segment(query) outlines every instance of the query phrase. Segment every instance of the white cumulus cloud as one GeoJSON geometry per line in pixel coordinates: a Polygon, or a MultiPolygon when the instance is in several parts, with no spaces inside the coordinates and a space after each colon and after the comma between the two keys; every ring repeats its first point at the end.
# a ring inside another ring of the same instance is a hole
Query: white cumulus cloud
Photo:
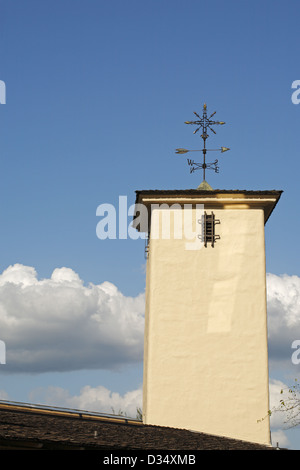
{"type": "Polygon", "coordinates": [[[85,286],[79,275],[69,268],[64,267],[55,269],[50,278],[39,280],[36,272],[33,267],[16,264],[7,268],[0,276],[0,339],[6,343],[6,361],[5,372],[34,372],[67,371],[85,369],[117,368],[123,364],[142,360],[143,352],[144,306],[144,293],[134,297],[124,296],[113,283],[105,282],[99,285],[91,284],[85,286]]]}
{"type": "Polygon", "coordinates": [[[278,364],[285,361],[287,366],[292,366],[291,357],[293,353],[292,344],[295,340],[300,340],[300,277],[293,275],[286,275],[279,276],[272,274],[267,274],[267,296],[268,318],[269,354],[271,364],[278,364]]]}
{"type": "Polygon", "coordinates": [[[30,397],[30,401],[36,403],[45,404],[49,406],[56,406],[73,409],[84,410],[112,414],[122,414],[136,419],[137,409],[141,409],[142,405],[142,388],[126,392],[122,395],[116,392],[112,392],[105,387],[100,385],[96,387],[85,385],[80,391],[79,395],[71,395],[68,390],[58,387],[50,386],[46,388],[39,388],[31,392],[30,397]]]}
{"type": "MultiPolygon", "coordinates": [[[[92,284],[86,286],[78,274],[68,267],[55,268],[50,278],[39,279],[34,267],[15,264],[4,270],[0,275],[0,339],[6,343],[6,361],[5,372],[34,372],[67,371],[85,369],[117,368],[123,364],[142,360],[143,352],[144,308],[145,299],[143,293],[135,297],[124,296],[115,285],[105,282],[98,285],[92,284]]],[[[284,363],[292,368],[292,342],[300,338],[300,278],[295,276],[267,274],[268,329],[269,339],[269,357],[271,365],[284,363]]]]}

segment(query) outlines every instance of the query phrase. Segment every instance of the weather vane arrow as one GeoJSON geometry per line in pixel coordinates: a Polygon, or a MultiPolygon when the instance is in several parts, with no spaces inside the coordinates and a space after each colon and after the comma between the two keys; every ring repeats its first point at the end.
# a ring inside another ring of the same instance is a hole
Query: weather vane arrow
{"type": "Polygon", "coordinates": [[[206,149],[206,141],[209,136],[208,131],[209,130],[216,134],[216,133],[212,126],[219,125],[223,125],[226,123],[222,121],[215,121],[211,119],[217,112],[212,113],[208,118],[207,115],[207,107],[204,103],[202,118],[198,113],[194,112],[198,120],[192,121],[185,121],[185,124],[190,124],[198,126],[193,133],[196,134],[201,128],[202,130],[203,148],[198,150],[190,150],[182,148],[175,149],[177,154],[185,154],[189,152],[193,152],[202,151],[203,155],[203,163],[197,163],[190,159],[187,159],[188,163],[190,167],[190,174],[196,170],[201,169],[203,170],[203,179],[205,182],[205,173],[207,169],[213,169],[217,173],[219,172],[218,159],[211,163],[206,163],[206,155],[207,151],[220,151],[223,153],[231,149],[225,147],[221,147],[218,149],[206,149]]]}

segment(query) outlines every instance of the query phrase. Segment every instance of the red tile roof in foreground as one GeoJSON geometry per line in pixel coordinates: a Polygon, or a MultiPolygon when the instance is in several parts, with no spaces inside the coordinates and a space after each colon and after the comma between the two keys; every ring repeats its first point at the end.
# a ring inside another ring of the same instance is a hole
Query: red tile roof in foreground
{"type": "Polygon", "coordinates": [[[13,450],[33,449],[40,450],[74,450],[78,449],[87,450],[145,450],[194,450],[275,450],[271,447],[223,437],[181,429],[149,425],[145,425],[136,420],[77,411],[67,411],[34,407],[29,405],[17,405],[0,403],[0,449],[13,450]]]}

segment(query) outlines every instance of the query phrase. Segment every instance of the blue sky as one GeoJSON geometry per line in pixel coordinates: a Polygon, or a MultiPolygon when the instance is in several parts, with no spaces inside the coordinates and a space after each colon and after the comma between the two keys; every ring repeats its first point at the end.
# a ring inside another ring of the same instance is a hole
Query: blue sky
{"type": "MultiPolygon", "coordinates": [[[[300,79],[298,53],[299,35],[298,2],[277,0],[180,1],[176,0],[127,1],[115,0],[14,1],[0,0],[0,79],[6,83],[6,105],[0,105],[0,196],[1,244],[0,273],[15,265],[34,268],[37,280],[50,279],[55,269],[64,267],[77,274],[85,286],[110,282],[127,299],[133,297],[139,313],[138,296],[144,292],[144,240],[99,240],[96,235],[96,208],[103,203],[118,205],[119,195],[127,195],[129,205],[134,203],[136,189],[181,189],[197,187],[201,181],[201,173],[190,174],[184,157],[175,154],[176,147],[199,148],[200,140],[184,122],[193,119],[193,111],[201,112],[204,101],[211,112],[217,111],[216,118],[227,122],[208,143],[209,148],[230,147],[230,151],[219,156],[220,174],[209,173],[207,179],[213,188],[258,190],[277,189],[285,192],[266,226],[267,273],[300,277],[297,237],[300,229],[298,204],[300,106],[292,103],[292,81],[300,79]]],[[[38,371],[25,369],[9,373],[9,343],[7,343],[7,364],[0,367],[0,387],[13,400],[28,401],[33,389],[38,400],[38,391],[53,385],[76,396],[84,386],[103,387],[122,395],[139,387],[142,382],[142,366],[138,353],[130,352],[126,364],[99,369],[95,366],[62,371],[54,365],[38,371]]],[[[290,367],[286,375],[281,363],[276,363],[272,371],[274,379],[285,381],[294,375],[299,377],[299,366],[290,367]]],[[[288,440],[295,448],[298,438],[294,434],[288,440]]],[[[20,270],[33,279],[34,275],[20,270]]]]}

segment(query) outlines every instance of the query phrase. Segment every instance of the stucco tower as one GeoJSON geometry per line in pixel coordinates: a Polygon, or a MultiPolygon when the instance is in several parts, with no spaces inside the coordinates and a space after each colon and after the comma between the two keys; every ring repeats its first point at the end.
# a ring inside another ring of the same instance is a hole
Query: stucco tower
{"type": "Polygon", "coordinates": [[[182,190],[142,190],[136,192],[136,228],[149,234],[147,261],[143,394],[143,419],[145,424],[161,425],[198,431],[270,445],[270,432],[268,415],[269,403],[265,254],[264,227],[280,197],[281,191],[214,190],[204,182],[198,189],[182,190]]]}
{"type": "Polygon", "coordinates": [[[147,264],[143,396],[144,423],[182,428],[262,443],[270,443],[269,418],[263,420],[268,414],[269,404],[265,257],[264,226],[280,196],[281,191],[252,191],[200,190],[137,191],[137,203],[147,207],[149,216],[148,224],[149,240],[147,264]],[[179,228],[182,221],[182,238],[179,228]],[[193,231],[196,239],[190,239],[193,231]]]}

